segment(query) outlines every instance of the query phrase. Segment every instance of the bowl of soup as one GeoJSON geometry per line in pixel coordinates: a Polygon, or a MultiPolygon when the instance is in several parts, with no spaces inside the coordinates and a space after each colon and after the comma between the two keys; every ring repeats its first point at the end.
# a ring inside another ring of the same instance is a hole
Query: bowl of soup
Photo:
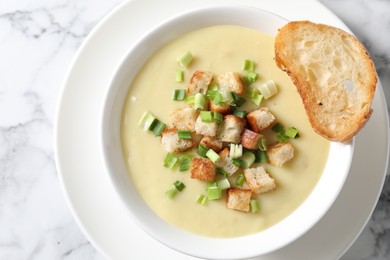
{"type": "Polygon", "coordinates": [[[102,112],[101,137],[103,155],[107,169],[108,179],[130,217],[128,221],[134,221],[148,234],[165,245],[183,253],[207,259],[242,259],[269,253],[289,244],[301,236],[316,224],[328,210],[337,197],[348,174],[353,152],[353,140],[347,143],[330,142],[316,134],[311,127],[296,89],[287,75],[275,65],[273,44],[277,30],[287,22],[284,18],[260,9],[239,5],[227,5],[195,9],[175,16],[157,26],[132,45],[116,70],[107,89],[102,112]],[[239,140],[254,136],[256,144],[225,139],[219,142],[222,146],[216,151],[208,147],[204,154],[200,150],[203,138],[208,135],[210,128],[201,122],[217,122],[216,134],[211,134],[214,139],[225,138],[220,129],[224,127],[229,138],[231,131],[237,131],[234,124],[230,129],[225,121],[226,117],[234,118],[233,122],[242,122],[239,140]],[[254,111],[265,111],[271,111],[274,119],[266,130],[257,131],[249,121],[249,115],[254,111]],[[244,87],[244,91],[217,92],[226,75],[235,75],[244,87]],[[279,164],[270,156],[279,144],[289,143],[293,148],[293,155],[279,164]],[[182,135],[176,141],[182,143],[189,138],[193,144],[181,151],[172,148],[171,139],[164,137],[174,130],[175,137],[182,135]],[[210,112],[209,101],[219,105],[229,99],[229,112],[210,112]],[[196,131],[176,129],[178,125],[184,125],[193,112],[196,131]],[[231,172],[219,163],[225,157],[231,157],[230,166],[236,168],[231,172]],[[191,109],[191,114],[175,113],[186,108],[191,109]],[[220,152],[228,147],[227,155],[220,152]],[[207,175],[211,168],[213,176],[207,175]]]}

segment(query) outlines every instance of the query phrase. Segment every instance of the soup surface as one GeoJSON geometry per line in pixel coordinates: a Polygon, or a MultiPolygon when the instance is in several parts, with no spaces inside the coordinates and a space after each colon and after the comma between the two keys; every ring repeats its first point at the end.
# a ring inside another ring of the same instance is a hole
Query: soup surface
{"type": "Polygon", "coordinates": [[[273,46],[274,38],[251,29],[234,26],[222,25],[197,30],[184,35],[167,44],[153,55],[140,71],[131,86],[123,109],[121,135],[124,155],[126,159],[129,174],[139,192],[145,201],[162,219],[179,228],[202,235],[214,237],[234,237],[254,233],[265,229],[280,221],[291,213],[307,198],[319,179],[325,165],[329,150],[329,142],[315,133],[308,122],[300,97],[288,76],[275,66],[273,46]],[[205,183],[191,178],[189,171],[181,172],[164,168],[162,164],[167,153],[160,142],[160,138],[153,135],[150,131],[145,132],[137,124],[143,113],[149,111],[162,121],[171,126],[169,114],[174,110],[186,106],[184,102],[172,101],[172,94],[175,89],[186,89],[193,72],[197,70],[204,70],[219,74],[226,72],[242,72],[243,63],[246,58],[256,62],[256,70],[259,74],[259,78],[255,84],[260,84],[270,79],[274,80],[279,90],[278,94],[262,102],[261,106],[267,106],[273,113],[278,121],[285,126],[295,126],[299,131],[300,137],[291,141],[295,149],[295,157],[280,168],[267,164],[263,165],[276,182],[276,189],[258,196],[260,210],[253,214],[227,209],[225,199],[210,201],[204,206],[195,202],[198,194],[205,194],[205,183]],[[175,71],[180,68],[176,59],[189,50],[195,58],[185,72],[185,81],[179,84],[174,80],[175,71]],[[169,200],[164,192],[177,180],[182,181],[187,187],[173,199],[169,200]]]}

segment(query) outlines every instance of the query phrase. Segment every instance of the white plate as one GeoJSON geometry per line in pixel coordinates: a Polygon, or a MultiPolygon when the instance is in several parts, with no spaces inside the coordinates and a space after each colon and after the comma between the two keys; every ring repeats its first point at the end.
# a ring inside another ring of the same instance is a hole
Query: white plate
{"type": "MultiPolygon", "coordinates": [[[[57,167],[65,194],[73,214],[84,233],[90,241],[102,254],[111,259],[152,259],[158,257],[164,259],[195,259],[172,250],[158,243],[138,228],[127,215],[111,187],[104,171],[103,159],[99,150],[99,118],[104,95],[112,72],[131,44],[147,30],[174,14],[195,7],[214,5],[218,3],[243,3],[273,12],[291,20],[305,19],[334,25],[349,30],[340,20],[320,4],[314,1],[269,1],[247,0],[225,1],[183,0],[167,0],[163,3],[153,0],[134,0],[122,4],[95,28],[78,52],[65,81],[58,110],[55,128],[55,147],[57,167]]],[[[359,234],[370,216],[378,199],[387,169],[388,149],[388,115],[382,88],[379,82],[373,105],[374,113],[369,122],[356,138],[356,148],[350,173],[338,199],[320,222],[302,237],[290,245],[270,254],[264,255],[257,259],[335,259],[341,256],[359,234]],[[371,151],[375,149],[377,155],[369,157],[371,151]]]]}

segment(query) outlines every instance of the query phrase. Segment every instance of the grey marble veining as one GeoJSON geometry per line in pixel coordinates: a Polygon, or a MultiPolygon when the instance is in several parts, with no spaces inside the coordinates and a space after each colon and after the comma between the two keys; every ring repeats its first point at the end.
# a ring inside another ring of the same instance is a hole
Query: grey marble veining
{"type": "MultiPolygon", "coordinates": [[[[20,0],[20,1],[0,1],[0,259],[103,259],[101,255],[94,249],[82,233],[72,217],[61,192],[55,167],[52,137],[55,111],[62,81],[69,65],[77,49],[95,25],[122,0],[99,1],[85,0],[20,0]]],[[[359,1],[349,0],[322,0],[321,2],[341,18],[351,29],[367,48],[374,60],[388,103],[390,102],[390,0],[359,1]]],[[[390,259],[390,178],[387,177],[380,199],[368,224],[356,242],[342,259],[390,259]]]]}

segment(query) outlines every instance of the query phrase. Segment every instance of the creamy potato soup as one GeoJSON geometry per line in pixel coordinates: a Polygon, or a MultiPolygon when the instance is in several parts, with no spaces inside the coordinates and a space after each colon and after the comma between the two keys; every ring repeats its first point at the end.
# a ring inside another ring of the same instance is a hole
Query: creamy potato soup
{"type": "Polygon", "coordinates": [[[176,227],[205,236],[218,237],[237,237],[261,231],[279,222],[295,210],[310,194],[320,177],[326,162],[329,150],[329,142],[315,133],[309,123],[299,96],[289,77],[275,65],[273,48],[274,38],[254,30],[240,27],[223,25],[205,28],[188,33],[174,40],[157,51],[144,66],[130,86],[126,102],[123,109],[121,135],[124,155],[126,159],[129,174],[140,194],[151,209],[163,219],[176,227]],[[290,141],[295,149],[295,157],[280,167],[273,166],[269,164],[261,164],[275,181],[276,189],[257,195],[259,211],[255,213],[233,210],[226,207],[226,193],[222,199],[209,201],[205,206],[195,202],[199,194],[205,194],[205,182],[190,178],[190,170],[181,173],[177,168],[171,170],[162,166],[167,153],[161,143],[161,138],[154,136],[152,132],[143,130],[137,123],[145,111],[149,111],[168,126],[173,126],[169,114],[176,109],[187,106],[184,101],[172,101],[172,94],[175,89],[186,89],[193,72],[197,70],[204,70],[218,74],[226,72],[242,72],[244,59],[250,59],[256,63],[256,72],[260,75],[254,85],[259,84],[271,79],[275,81],[279,91],[276,95],[262,102],[260,107],[267,106],[283,126],[293,126],[299,130],[300,137],[290,141]],[[175,82],[175,71],[181,68],[176,59],[188,51],[192,52],[194,59],[188,68],[184,69],[184,82],[180,83],[175,82]],[[171,200],[166,195],[167,189],[178,179],[187,186],[171,200]]]}

